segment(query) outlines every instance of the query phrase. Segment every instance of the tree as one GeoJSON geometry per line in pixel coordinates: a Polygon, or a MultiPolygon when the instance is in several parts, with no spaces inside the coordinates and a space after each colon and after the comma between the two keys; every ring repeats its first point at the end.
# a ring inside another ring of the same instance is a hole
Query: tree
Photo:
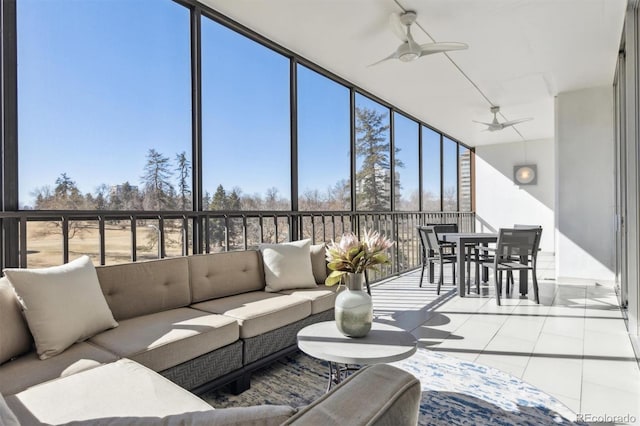
{"type": "Polygon", "coordinates": [[[357,135],[356,144],[358,158],[362,159],[362,164],[356,174],[357,204],[358,209],[367,210],[386,210],[390,208],[390,162],[389,158],[390,146],[387,134],[389,127],[386,112],[378,112],[372,109],[356,107],[356,131],[357,135]]]}
{"type": "Polygon", "coordinates": [[[55,181],[53,208],[58,209],[79,209],[84,207],[84,198],[80,192],[76,184],[66,173],[62,173],[55,181]]]}
{"type": "Polygon", "coordinates": [[[101,184],[96,188],[94,201],[95,209],[100,210],[106,210],[108,205],[108,188],[106,184],[101,184]]]}
{"type": "Polygon", "coordinates": [[[175,170],[178,174],[178,190],[179,202],[178,204],[181,210],[186,210],[190,201],[191,193],[188,181],[190,174],[190,163],[186,156],[184,151],[176,155],[176,163],[177,165],[175,170]]]}
{"type": "Polygon", "coordinates": [[[149,149],[147,156],[147,162],[144,168],[144,174],[142,178],[145,188],[145,208],[160,210],[164,208],[169,208],[171,203],[170,194],[175,191],[169,180],[172,175],[169,159],[154,149],[149,149]]]}

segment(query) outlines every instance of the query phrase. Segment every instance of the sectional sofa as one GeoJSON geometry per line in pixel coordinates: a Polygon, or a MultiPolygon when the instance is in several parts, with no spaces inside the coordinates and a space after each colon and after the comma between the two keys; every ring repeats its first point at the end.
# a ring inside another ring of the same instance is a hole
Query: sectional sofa
{"type": "Polygon", "coordinates": [[[87,256],[60,267],[41,270],[5,270],[6,276],[0,280],[0,390],[10,408],[24,424],[62,424],[75,421],[102,424],[274,424],[315,420],[321,422],[361,415],[364,424],[415,424],[420,394],[419,383],[410,375],[388,365],[367,368],[330,394],[298,413],[293,408],[268,406],[239,409],[214,410],[194,394],[229,383],[236,393],[248,389],[252,371],[295,349],[297,332],[310,323],[333,319],[335,288],[323,286],[326,270],[323,246],[304,241],[277,245],[265,245],[259,250],[198,255],[94,268],[87,256]],[[365,392],[373,396],[360,412],[348,404],[352,392],[365,392]],[[95,290],[93,294],[86,283],[95,281],[95,290]],[[49,312],[51,306],[59,306],[55,312],[49,312]]]}

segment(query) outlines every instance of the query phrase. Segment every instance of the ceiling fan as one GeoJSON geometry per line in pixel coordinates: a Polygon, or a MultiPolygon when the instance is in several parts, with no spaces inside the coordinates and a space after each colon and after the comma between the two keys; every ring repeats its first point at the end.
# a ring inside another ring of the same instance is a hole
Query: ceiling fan
{"type": "Polygon", "coordinates": [[[489,109],[494,116],[493,121],[489,123],[472,120],[474,122],[488,126],[485,130],[492,131],[498,131],[522,122],[533,120],[533,118],[531,117],[512,120],[500,123],[497,119],[497,114],[500,110],[500,106],[493,106],[489,109]]]}
{"type": "Polygon", "coordinates": [[[368,66],[375,65],[390,59],[398,59],[403,62],[410,62],[427,55],[450,51],[467,49],[468,45],[464,43],[449,42],[429,43],[420,45],[416,43],[411,34],[411,26],[415,21],[418,14],[414,11],[407,11],[401,14],[392,13],[390,17],[390,25],[394,32],[403,42],[393,53],[385,58],[368,66]]]}

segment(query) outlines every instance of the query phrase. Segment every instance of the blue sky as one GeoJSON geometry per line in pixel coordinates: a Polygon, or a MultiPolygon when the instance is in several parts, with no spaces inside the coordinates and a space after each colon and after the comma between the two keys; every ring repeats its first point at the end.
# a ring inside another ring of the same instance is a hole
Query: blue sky
{"type": "MultiPolygon", "coordinates": [[[[153,148],[171,158],[183,151],[191,158],[191,98],[189,28],[189,14],[187,9],[171,1],[151,0],[21,0],[18,4],[19,174],[21,204],[31,204],[34,189],[47,185],[51,186],[63,171],[76,181],[82,192],[93,192],[101,184],[114,185],[128,181],[135,186],[140,184],[148,149],[153,148]]],[[[287,199],[290,191],[289,60],[205,18],[202,27],[203,63],[203,177],[205,190],[213,192],[219,183],[227,188],[240,187],[245,194],[263,193],[273,186],[287,199]]],[[[349,178],[349,90],[304,67],[298,67],[299,188],[301,193],[309,189],[325,190],[339,180],[349,178]]],[[[405,168],[400,170],[403,196],[417,190],[417,148],[408,141],[417,139],[417,124],[396,115],[396,141],[405,168]]],[[[455,176],[448,167],[446,181],[455,176]]],[[[425,170],[427,180],[432,172],[425,170]]]]}

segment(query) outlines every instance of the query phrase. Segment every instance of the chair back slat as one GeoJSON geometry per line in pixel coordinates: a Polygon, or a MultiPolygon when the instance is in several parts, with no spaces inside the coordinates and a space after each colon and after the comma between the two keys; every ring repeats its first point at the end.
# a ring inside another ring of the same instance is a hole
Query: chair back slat
{"type": "Polygon", "coordinates": [[[537,241],[537,229],[520,229],[500,228],[496,249],[496,256],[500,259],[506,259],[512,257],[532,256],[534,253],[535,245],[537,241]]]}
{"type": "Polygon", "coordinates": [[[421,240],[425,247],[430,251],[435,252],[439,252],[440,248],[436,231],[435,232],[434,226],[424,226],[419,228],[421,240]]]}
{"type": "Polygon", "coordinates": [[[447,224],[427,224],[427,226],[433,226],[436,233],[436,234],[447,233],[455,233],[459,232],[458,229],[458,224],[456,223],[451,223],[447,224]]]}
{"type": "Polygon", "coordinates": [[[532,229],[536,230],[536,240],[534,246],[533,252],[533,256],[536,257],[539,250],[541,238],[542,230],[542,226],[538,225],[515,224],[514,225],[514,229],[532,229]]]}

